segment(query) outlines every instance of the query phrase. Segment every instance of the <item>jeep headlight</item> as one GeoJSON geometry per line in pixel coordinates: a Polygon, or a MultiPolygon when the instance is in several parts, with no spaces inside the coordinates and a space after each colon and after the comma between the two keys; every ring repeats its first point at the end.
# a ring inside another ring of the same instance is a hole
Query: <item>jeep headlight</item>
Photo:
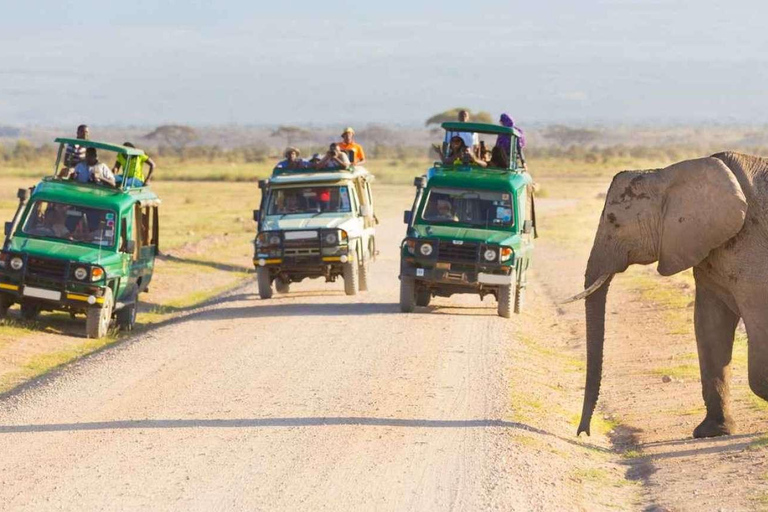
{"type": "Polygon", "coordinates": [[[17,257],[13,257],[10,261],[10,266],[12,270],[18,271],[22,269],[23,265],[23,261],[21,257],[15,256],[17,257]]]}
{"type": "Polygon", "coordinates": [[[484,259],[489,262],[495,261],[497,256],[497,254],[496,250],[489,248],[484,251],[484,259]]]}
{"type": "Polygon", "coordinates": [[[327,232],[324,237],[324,241],[326,245],[337,245],[338,243],[338,234],[334,232],[327,232]]]}
{"type": "Polygon", "coordinates": [[[79,267],[75,269],[74,273],[74,277],[78,280],[82,281],[85,280],[88,275],[88,270],[84,267],[79,267]]]}
{"type": "Polygon", "coordinates": [[[267,233],[262,233],[257,236],[256,243],[258,247],[267,246],[279,246],[281,242],[281,238],[278,233],[274,233],[265,232],[267,233]]]}
{"type": "Polygon", "coordinates": [[[433,252],[433,248],[432,244],[428,243],[423,243],[419,248],[419,252],[424,256],[429,257],[433,252]]]}
{"type": "Polygon", "coordinates": [[[105,272],[103,268],[94,266],[91,270],[91,280],[95,282],[100,280],[105,276],[105,272]]]}

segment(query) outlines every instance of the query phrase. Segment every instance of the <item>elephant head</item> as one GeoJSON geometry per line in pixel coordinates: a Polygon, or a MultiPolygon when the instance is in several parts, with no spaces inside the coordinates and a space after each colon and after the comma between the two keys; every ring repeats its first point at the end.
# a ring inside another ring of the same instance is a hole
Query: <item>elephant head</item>
{"type": "Polygon", "coordinates": [[[571,300],[586,298],[587,371],[583,410],[577,433],[586,432],[589,436],[591,419],[598,398],[602,371],[606,301],[609,284],[614,274],[625,271],[630,264],[647,264],[658,262],[657,271],[664,276],[672,275],[698,264],[714,249],[736,235],[743,226],[747,208],[745,197],[735,176],[721,160],[712,157],[681,162],[663,169],[648,171],[625,171],[616,175],[608,191],[585,274],[585,291],[571,300]]]}

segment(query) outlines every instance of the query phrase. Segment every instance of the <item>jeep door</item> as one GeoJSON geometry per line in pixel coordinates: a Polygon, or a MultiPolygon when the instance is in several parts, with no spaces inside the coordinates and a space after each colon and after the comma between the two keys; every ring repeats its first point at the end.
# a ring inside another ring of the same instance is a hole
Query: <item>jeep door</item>
{"type": "Polygon", "coordinates": [[[158,236],[159,232],[158,217],[158,207],[146,204],[136,203],[134,210],[135,241],[136,242],[131,274],[136,276],[136,285],[140,293],[146,290],[152,278],[154,267],[154,260],[158,251],[158,236]]]}

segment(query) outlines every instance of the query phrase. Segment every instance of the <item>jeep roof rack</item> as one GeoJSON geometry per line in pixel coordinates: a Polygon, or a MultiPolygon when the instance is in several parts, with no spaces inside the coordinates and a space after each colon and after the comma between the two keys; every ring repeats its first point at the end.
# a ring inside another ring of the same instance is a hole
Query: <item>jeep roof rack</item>
{"type": "Polygon", "coordinates": [[[311,168],[295,170],[285,169],[274,169],[269,181],[276,184],[295,183],[299,183],[305,181],[334,181],[338,180],[363,178],[370,181],[374,178],[364,166],[353,166],[348,169],[334,169],[330,168],[324,169],[311,168]]]}
{"type": "Polygon", "coordinates": [[[482,123],[445,122],[440,126],[447,131],[458,132],[469,132],[500,135],[500,134],[511,135],[517,137],[523,136],[522,134],[517,128],[513,127],[511,128],[499,125],[482,123]]]}
{"type": "MultiPolygon", "coordinates": [[[[128,168],[132,159],[141,156],[145,155],[143,150],[112,143],[89,140],[73,138],[65,138],[59,137],[53,141],[59,144],[59,147],[54,167],[53,178],[57,177],[59,172],[59,167],[66,145],[78,145],[82,147],[99,149],[125,155],[126,159],[124,168],[128,168]]],[[[125,191],[129,189],[126,185],[127,180],[123,180],[119,187],[114,190],[125,191]]]]}

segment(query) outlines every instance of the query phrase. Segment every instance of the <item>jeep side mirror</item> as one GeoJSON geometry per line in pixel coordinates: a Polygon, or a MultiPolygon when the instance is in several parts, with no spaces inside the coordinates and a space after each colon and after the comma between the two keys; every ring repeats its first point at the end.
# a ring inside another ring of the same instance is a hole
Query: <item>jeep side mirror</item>
{"type": "Polygon", "coordinates": [[[406,210],[405,212],[404,210],[403,221],[406,224],[410,224],[412,217],[412,213],[410,210],[406,210]]]}
{"type": "Polygon", "coordinates": [[[125,244],[123,252],[126,253],[130,254],[134,252],[135,250],[135,241],[133,240],[127,240],[125,244]]]}
{"type": "Polygon", "coordinates": [[[414,186],[419,189],[425,188],[427,179],[423,176],[420,177],[418,177],[414,178],[414,186]]]}
{"type": "Polygon", "coordinates": [[[523,232],[524,234],[528,234],[532,233],[533,229],[533,221],[531,220],[525,220],[523,223],[523,232]]]}
{"type": "Polygon", "coordinates": [[[4,225],[4,233],[7,238],[9,235],[10,237],[13,226],[13,222],[5,222],[4,225]]]}
{"type": "Polygon", "coordinates": [[[268,183],[268,180],[264,179],[266,180],[260,180],[258,181],[258,185],[259,189],[264,190],[266,187],[268,183]]]}
{"type": "Polygon", "coordinates": [[[20,201],[25,202],[29,199],[30,191],[29,189],[23,188],[19,188],[17,192],[17,197],[20,201]]]}
{"type": "Polygon", "coordinates": [[[260,210],[253,210],[253,220],[258,223],[259,221],[260,223],[260,210]]]}

